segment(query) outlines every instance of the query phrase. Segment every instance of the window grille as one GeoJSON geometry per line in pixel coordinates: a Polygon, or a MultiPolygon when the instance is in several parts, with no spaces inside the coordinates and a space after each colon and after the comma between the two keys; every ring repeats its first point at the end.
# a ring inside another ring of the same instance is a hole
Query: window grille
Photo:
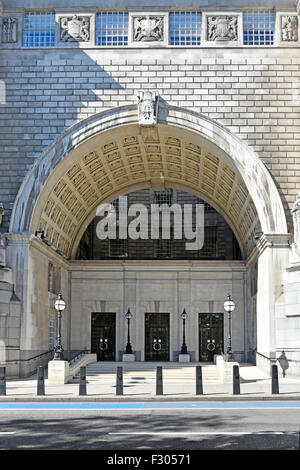
{"type": "Polygon", "coordinates": [[[171,206],[173,201],[173,191],[172,189],[168,189],[164,191],[155,191],[154,194],[154,200],[155,204],[161,205],[164,204],[171,206]]]}
{"type": "Polygon", "coordinates": [[[274,43],[275,28],[276,18],[276,14],[274,10],[251,10],[243,12],[243,21],[244,41],[244,45],[273,45],[274,43]]]}
{"type": "Polygon", "coordinates": [[[170,45],[200,45],[201,41],[202,15],[200,12],[179,11],[181,12],[171,12],[169,16],[169,41],[170,45]]]}
{"type": "Polygon", "coordinates": [[[117,199],[116,199],[111,203],[114,208],[116,212],[123,211],[127,211],[127,196],[121,196],[117,199]]]}
{"type": "Polygon", "coordinates": [[[172,250],[171,239],[165,239],[159,238],[161,239],[155,240],[154,247],[154,254],[155,258],[162,258],[162,259],[166,258],[170,258],[172,255],[172,250]]]}
{"type": "Polygon", "coordinates": [[[24,39],[23,43],[24,47],[51,47],[55,46],[55,33],[56,29],[55,14],[53,13],[26,13],[24,20],[24,39]]]}
{"type": "Polygon", "coordinates": [[[203,247],[199,252],[199,256],[202,257],[206,257],[213,258],[218,256],[218,246],[217,227],[215,226],[211,227],[205,227],[204,238],[204,243],[203,247]]]}
{"type": "Polygon", "coordinates": [[[216,210],[208,203],[203,200],[200,199],[199,202],[199,204],[204,204],[204,210],[207,212],[216,212],[216,210]]]}
{"type": "Polygon", "coordinates": [[[126,239],[110,239],[109,242],[109,257],[122,258],[128,257],[128,240],[126,239]]]}
{"type": "Polygon", "coordinates": [[[124,12],[101,12],[97,14],[96,21],[96,45],[107,46],[124,46],[128,45],[128,13],[124,12]]]}

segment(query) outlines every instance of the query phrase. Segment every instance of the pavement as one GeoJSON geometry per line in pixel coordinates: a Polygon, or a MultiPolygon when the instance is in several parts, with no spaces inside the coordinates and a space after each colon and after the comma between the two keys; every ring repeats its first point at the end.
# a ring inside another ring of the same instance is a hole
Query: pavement
{"type": "MultiPolygon", "coordinates": [[[[291,400],[300,401],[300,378],[287,376],[283,379],[279,367],[279,394],[272,394],[271,378],[255,366],[251,364],[240,364],[240,395],[233,394],[233,388],[232,383],[216,383],[203,382],[203,395],[196,395],[195,382],[190,376],[180,378],[180,374],[168,376],[164,374],[163,395],[156,395],[155,379],[143,374],[143,368],[140,363],[135,374],[129,373],[124,366],[123,388],[123,395],[116,395],[116,381],[112,374],[103,375],[99,380],[95,380],[87,374],[87,395],[79,395],[79,380],[62,385],[56,385],[48,384],[48,378],[45,379],[45,395],[37,395],[37,384],[36,375],[23,379],[6,379],[6,395],[0,395],[0,402],[42,402],[113,402],[188,401],[240,401],[291,400]]],[[[124,363],[114,363],[115,368],[119,365],[125,366],[124,363]]]]}

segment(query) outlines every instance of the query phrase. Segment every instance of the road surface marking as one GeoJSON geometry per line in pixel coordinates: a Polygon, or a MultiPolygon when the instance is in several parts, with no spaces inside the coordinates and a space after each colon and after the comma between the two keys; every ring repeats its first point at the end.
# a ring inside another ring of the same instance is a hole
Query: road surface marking
{"type": "Polygon", "coordinates": [[[177,410],[193,411],[198,410],[204,411],[217,410],[248,410],[252,409],[271,410],[282,410],[293,409],[300,410],[300,401],[283,401],[237,402],[200,402],[129,402],[121,403],[103,402],[99,403],[89,402],[67,402],[69,403],[55,402],[26,402],[16,403],[0,402],[0,410],[59,410],[68,410],[89,411],[98,410],[100,411],[119,410],[127,411],[170,410],[168,411],[177,410]]]}
{"type": "MultiPolygon", "coordinates": [[[[171,432],[173,431],[165,432],[152,432],[144,431],[146,432],[140,431],[142,432],[111,432],[107,434],[112,435],[135,435],[142,436],[140,435],[159,436],[187,436],[194,435],[205,436],[209,435],[213,436],[220,435],[229,435],[227,436],[238,435],[282,435],[287,433],[291,433],[291,431],[284,432],[282,431],[270,431],[252,432],[248,431],[244,432],[224,432],[220,431],[212,432],[204,432],[206,431],[200,432],[171,432]]],[[[293,430],[292,433],[296,433],[293,430]]]]}

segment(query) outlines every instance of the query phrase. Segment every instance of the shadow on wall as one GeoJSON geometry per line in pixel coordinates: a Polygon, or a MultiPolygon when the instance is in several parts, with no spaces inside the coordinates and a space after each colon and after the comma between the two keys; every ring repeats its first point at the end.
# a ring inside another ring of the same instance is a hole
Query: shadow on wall
{"type": "MultiPolygon", "coordinates": [[[[96,113],[125,103],[129,100],[131,104],[136,102],[133,88],[124,90],[125,82],[131,81],[125,75],[125,71],[119,71],[119,66],[111,66],[111,59],[103,60],[99,51],[91,50],[90,55],[72,43],[72,48],[50,48],[36,49],[26,48],[22,49],[21,54],[10,54],[10,50],[2,53],[3,73],[0,84],[0,109],[5,127],[0,135],[0,145],[3,149],[3,181],[1,182],[0,199],[4,207],[4,214],[0,232],[7,232],[14,200],[26,174],[31,168],[35,161],[51,143],[72,125],[96,113]],[[13,181],[9,176],[8,170],[13,171],[13,181]]],[[[120,60],[125,65],[125,59],[120,60]]]]}

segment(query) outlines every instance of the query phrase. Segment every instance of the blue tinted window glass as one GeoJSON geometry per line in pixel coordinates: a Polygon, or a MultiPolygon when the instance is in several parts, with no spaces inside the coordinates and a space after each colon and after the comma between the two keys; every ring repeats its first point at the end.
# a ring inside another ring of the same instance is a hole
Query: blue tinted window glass
{"type": "Polygon", "coordinates": [[[55,46],[55,32],[56,28],[55,15],[54,13],[26,13],[24,20],[24,30],[23,43],[24,47],[51,47],[55,46]]]}
{"type": "Polygon", "coordinates": [[[244,11],[243,16],[244,45],[274,45],[274,36],[276,19],[276,15],[275,11],[271,10],[258,10],[256,11],[244,11]]]}
{"type": "Polygon", "coordinates": [[[169,45],[200,45],[201,41],[202,16],[200,12],[171,12],[169,16],[169,45]]]}
{"type": "Polygon", "coordinates": [[[97,14],[96,21],[96,45],[107,46],[113,45],[122,46],[128,45],[128,13],[124,12],[101,12],[97,14]]]}

